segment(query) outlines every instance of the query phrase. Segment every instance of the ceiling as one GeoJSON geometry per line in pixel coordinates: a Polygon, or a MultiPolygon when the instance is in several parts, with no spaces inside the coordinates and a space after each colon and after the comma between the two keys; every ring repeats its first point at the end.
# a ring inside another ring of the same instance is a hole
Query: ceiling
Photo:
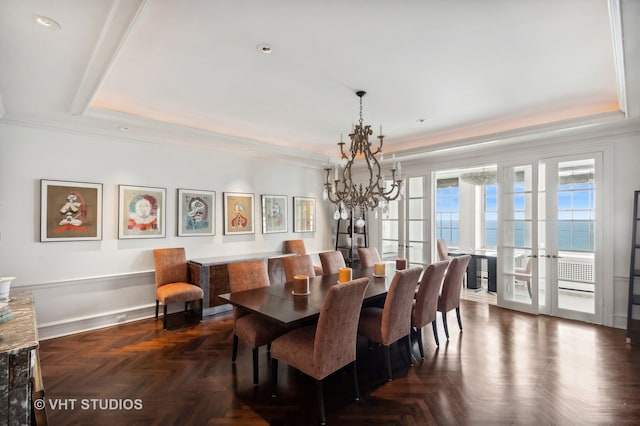
{"type": "Polygon", "coordinates": [[[314,1],[272,0],[192,0],[184,3],[173,0],[56,0],[0,0],[0,121],[69,128],[136,139],[158,139],[210,145],[215,148],[285,152],[316,160],[336,155],[340,135],[347,141],[350,128],[358,121],[359,105],[355,91],[364,89],[363,117],[378,136],[381,125],[385,137],[385,152],[407,153],[487,140],[497,135],[520,134],[544,128],[565,128],[581,124],[628,118],[628,97],[620,53],[624,48],[614,0],[541,0],[425,1],[344,0],[314,1]],[[36,24],[33,15],[47,16],[60,24],[58,31],[36,24]],[[269,45],[272,53],[264,54],[258,46],[269,45]]]}

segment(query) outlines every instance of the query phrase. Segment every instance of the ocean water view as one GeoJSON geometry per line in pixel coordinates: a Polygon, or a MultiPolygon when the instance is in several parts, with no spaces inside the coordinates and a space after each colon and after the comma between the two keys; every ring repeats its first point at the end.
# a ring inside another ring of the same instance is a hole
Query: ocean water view
{"type": "MultiPolygon", "coordinates": [[[[595,235],[594,230],[594,221],[574,220],[572,221],[558,221],[558,227],[557,238],[558,250],[563,251],[592,252],[594,248],[595,235]]],[[[437,226],[436,233],[438,238],[442,238],[450,244],[454,246],[458,244],[459,240],[459,226],[457,221],[439,220],[437,226]]],[[[514,222],[515,231],[514,236],[514,246],[525,248],[532,244],[526,238],[528,231],[526,222],[514,222]]],[[[486,221],[485,240],[485,247],[489,248],[497,246],[497,221],[486,221]]]]}

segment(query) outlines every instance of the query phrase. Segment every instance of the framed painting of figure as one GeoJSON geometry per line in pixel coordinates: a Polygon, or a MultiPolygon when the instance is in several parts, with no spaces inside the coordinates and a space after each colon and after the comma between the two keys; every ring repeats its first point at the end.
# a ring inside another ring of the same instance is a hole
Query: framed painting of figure
{"type": "Polygon", "coordinates": [[[215,235],[215,191],[207,191],[184,189],[178,189],[178,223],[177,228],[178,232],[178,236],[211,236],[215,235]]]}
{"type": "Polygon", "coordinates": [[[149,187],[139,186],[119,185],[118,234],[118,239],[153,238],[164,238],[166,234],[165,225],[166,220],[165,216],[166,210],[166,188],[149,187]]]}
{"type": "Polygon", "coordinates": [[[315,198],[303,197],[293,197],[294,211],[293,213],[294,217],[294,232],[315,232],[315,224],[316,220],[315,213],[315,205],[316,201],[315,198]]]}
{"type": "Polygon", "coordinates": [[[224,192],[224,235],[251,234],[255,233],[254,226],[254,194],[248,193],[236,193],[224,192]]]}
{"type": "Polygon", "coordinates": [[[102,240],[102,184],[41,179],[41,233],[40,240],[44,242],[56,241],[102,240]]]}
{"type": "Polygon", "coordinates": [[[287,197],[284,195],[262,195],[262,226],[264,234],[271,233],[276,233],[287,232],[287,197]]]}

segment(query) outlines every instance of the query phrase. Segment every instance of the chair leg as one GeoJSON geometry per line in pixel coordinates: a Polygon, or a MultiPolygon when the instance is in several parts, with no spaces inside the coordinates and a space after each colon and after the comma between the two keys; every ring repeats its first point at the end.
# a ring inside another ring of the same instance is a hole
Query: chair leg
{"type": "Polygon", "coordinates": [[[258,385],[259,369],[258,371],[259,366],[258,359],[258,348],[253,348],[253,381],[254,385],[258,385]]]}
{"type": "Polygon", "coordinates": [[[446,312],[441,312],[443,324],[444,329],[447,340],[449,340],[449,335],[447,321],[447,317],[446,312]]]}
{"type": "Polygon", "coordinates": [[[203,304],[203,299],[199,299],[199,320],[202,321],[203,319],[203,308],[204,302],[203,304]]]}
{"type": "Polygon", "coordinates": [[[352,363],[352,369],[353,381],[354,391],[355,401],[359,401],[360,397],[358,381],[356,360],[355,362],[354,360],[352,363]]]}
{"type": "Polygon", "coordinates": [[[323,382],[320,380],[316,380],[317,397],[319,402],[319,406],[321,418],[321,425],[325,425],[326,423],[325,410],[324,403],[323,382]]]}
{"type": "Polygon", "coordinates": [[[389,346],[383,345],[384,349],[385,358],[387,366],[388,377],[388,381],[392,381],[392,373],[390,357],[390,350],[389,346]]]}
{"type": "Polygon", "coordinates": [[[167,328],[167,304],[163,305],[163,327],[166,331],[167,328]]]}
{"type": "Polygon", "coordinates": [[[238,336],[235,334],[234,333],[233,339],[232,358],[232,363],[235,363],[236,361],[238,345],[238,336]]]}
{"type": "Polygon", "coordinates": [[[156,320],[158,318],[159,310],[159,302],[160,301],[156,300],[155,316],[156,320]]]}
{"type": "Polygon", "coordinates": [[[413,360],[411,350],[411,344],[410,333],[402,340],[404,340],[406,345],[407,353],[409,364],[409,366],[413,366],[413,360]]]}
{"type": "Polygon", "coordinates": [[[276,397],[277,395],[277,386],[278,364],[278,360],[274,358],[272,358],[272,373],[271,375],[272,397],[276,397]]]}
{"type": "Polygon", "coordinates": [[[459,327],[460,330],[462,330],[462,324],[461,320],[460,307],[456,307],[456,314],[459,327]]]}
{"type": "Polygon", "coordinates": [[[531,282],[528,280],[526,281],[528,293],[529,294],[529,298],[532,299],[531,286],[531,282]]]}
{"type": "Polygon", "coordinates": [[[267,346],[267,351],[270,352],[271,348],[271,343],[268,343],[267,346]]]}
{"type": "Polygon", "coordinates": [[[432,320],[432,327],[436,346],[439,346],[439,339],[437,329],[437,324],[435,319],[433,322],[432,320]]]}
{"type": "Polygon", "coordinates": [[[419,328],[417,330],[417,339],[418,347],[421,358],[422,359],[424,359],[424,354],[422,338],[422,330],[423,329],[419,328]]]}
{"type": "Polygon", "coordinates": [[[185,302],[184,311],[185,315],[186,315],[188,311],[189,305],[190,302],[185,302]]]}

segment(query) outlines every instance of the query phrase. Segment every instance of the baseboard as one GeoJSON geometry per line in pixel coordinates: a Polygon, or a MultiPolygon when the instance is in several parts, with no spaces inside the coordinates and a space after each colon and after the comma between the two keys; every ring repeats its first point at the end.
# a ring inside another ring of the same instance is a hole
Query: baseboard
{"type": "Polygon", "coordinates": [[[155,317],[155,305],[137,307],[133,309],[102,313],[98,315],[87,317],[70,318],[62,321],[38,324],[38,330],[39,340],[45,340],[98,329],[140,320],[155,317]]]}

